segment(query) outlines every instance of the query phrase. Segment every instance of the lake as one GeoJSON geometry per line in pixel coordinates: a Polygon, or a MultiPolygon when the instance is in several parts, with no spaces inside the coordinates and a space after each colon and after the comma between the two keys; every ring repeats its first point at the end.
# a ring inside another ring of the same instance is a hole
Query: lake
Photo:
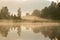
{"type": "Polygon", "coordinates": [[[5,24],[1,23],[0,24],[0,40],[51,40],[56,39],[60,40],[60,23],[3,23],[5,24]]]}

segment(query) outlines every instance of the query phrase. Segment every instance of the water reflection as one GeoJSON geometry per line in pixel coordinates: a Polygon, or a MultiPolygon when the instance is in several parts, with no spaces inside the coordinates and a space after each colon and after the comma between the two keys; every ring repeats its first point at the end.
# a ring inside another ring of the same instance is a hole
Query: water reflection
{"type": "MultiPolygon", "coordinates": [[[[3,40],[4,36],[6,38],[6,40],[50,40],[50,39],[53,40],[53,39],[55,40],[57,39],[60,40],[60,25],[56,26],[54,25],[54,26],[51,26],[51,25],[49,26],[30,27],[30,26],[27,27],[27,26],[24,26],[24,25],[22,26],[22,25],[11,25],[11,26],[3,26],[4,25],[0,26],[0,33],[1,35],[0,35],[0,39],[2,39],[3,40]]],[[[5,40],[5,39],[4,39],[5,40]]]]}
{"type": "Polygon", "coordinates": [[[8,36],[8,32],[12,31],[16,31],[19,36],[20,36],[21,29],[19,25],[18,27],[16,26],[0,26],[0,33],[3,37],[7,37],[8,36]]]}
{"type": "Polygon", "coordinates": [[[15,31],[18,35],[19,36],[20,36],[21,30],[21,26],[19,25],[15,26],[10,26],[9,30],[10,28],[10,32],[13,31],[15,31]]]}
{"type": "Polygon", "coordinates": [[[48,37],[52,40],[60,40],[60,26],[42,26],[44,27],[33,28],[33,32],[35,33],[39,33],[40,32],[46,37],[48,37]]]}
{"type": "Polygon", "coordinates": [[[17,27],[17,33],[20,37],[21,28],[22,27],[17,27]]]}
{"type": "Polygon", "coordinates": [[[1,26],[0,27],[0,33],[3,37],[7,37],[9,29],[9,27],[1,26]]]}

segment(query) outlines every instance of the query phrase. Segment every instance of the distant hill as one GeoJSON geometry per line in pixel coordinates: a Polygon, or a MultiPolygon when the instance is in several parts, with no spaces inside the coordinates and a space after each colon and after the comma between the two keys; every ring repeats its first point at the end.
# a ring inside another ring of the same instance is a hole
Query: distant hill
{"type": "Polygon", "coordinates": [[[41,21],[39,22],[44,21],[50,21],[50,20],[38,17],[34,16],[23,16],[22,18],[23,20],[32,21],[41,21]]]}

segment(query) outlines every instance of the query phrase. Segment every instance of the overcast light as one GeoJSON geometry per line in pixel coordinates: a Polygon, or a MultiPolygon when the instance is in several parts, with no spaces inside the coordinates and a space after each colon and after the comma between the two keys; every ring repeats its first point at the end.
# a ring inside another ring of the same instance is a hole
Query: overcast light
{"type": "Polygon", "coordinates": [[[25,15],[27,11],[28,12],[30,13],[35,9],[39,9],[40,10],[44,8],[45,6],[49,6],[50,4],[50,2],[46,0],[0,0],[0,8],[4,7],[2,6],[7,6],[8,7],[10,12],[12,13],[10,14],[15,13],[16,15],[18,8],[21,8],[22,14],[25,15]]]}

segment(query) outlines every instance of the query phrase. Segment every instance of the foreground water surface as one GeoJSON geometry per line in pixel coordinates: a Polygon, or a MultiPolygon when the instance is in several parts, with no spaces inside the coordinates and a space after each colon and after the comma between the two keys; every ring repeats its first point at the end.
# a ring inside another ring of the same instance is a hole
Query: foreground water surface
{"type": "Polygon", "coordinates": [[[0,25],[0,40],[51,40],[55,39],[60,40],[60,25],[57,24],[59,23],[44,23],[46,24],[39,23],[41,24],[37,23],[38,24],[31,23],[33,24],[29,23],[31,24],[27,23],[29,24],[24,24],[16,25],[18,24],[9,25],[11,24],[7,25],[9,24],[5,25],[4,24],[0,25]]]}

